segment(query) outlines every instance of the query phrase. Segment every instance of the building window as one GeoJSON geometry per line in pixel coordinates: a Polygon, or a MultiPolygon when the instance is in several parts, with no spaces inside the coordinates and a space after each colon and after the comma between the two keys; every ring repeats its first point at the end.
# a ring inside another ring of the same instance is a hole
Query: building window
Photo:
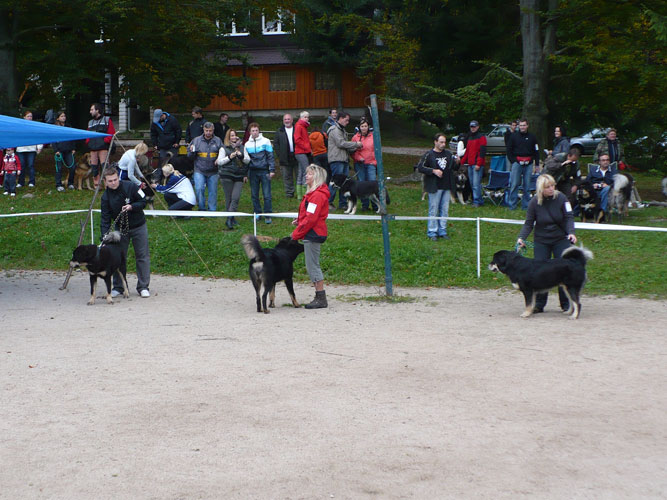
{"type": "Polygon", "coordinates": [[[331,90],[335,89],[336,74],[332,72],[322,71],[317,71],[315,74],[315,90],[331,90]]]}
{"type": "Polygon", "coordinates": [[[296,71],[290,71],[284,70],[282,71],[271,71],[269,74],[269,91],[296,91],[296,71]]]}
{"type": "Polygon", "coordinates": [[[294,14],[279,12],[277,18],[267,18],[263,14],[262,19],[262,31],[264,35],[268,35],[289,34],[287,19],[291,16],[293,26],[295,17],[294,14]]]}

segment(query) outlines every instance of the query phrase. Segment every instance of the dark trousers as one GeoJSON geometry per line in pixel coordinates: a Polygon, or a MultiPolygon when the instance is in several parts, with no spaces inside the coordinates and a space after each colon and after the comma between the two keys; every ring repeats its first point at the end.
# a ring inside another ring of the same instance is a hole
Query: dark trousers
{"type": "Polygon", "coordinates": [[[62,173],[66,171],[67,183],[70,187],[74,185],[74,179],[75,169],[74,156],[71,151],[62,152],[55,157],[56,167],[55,179],[56,187],[62,186],[62,173]]]}
{"type": "MultiPolygon", "coordinates": [[[[150,282],[150,257],[147,224],[145,223],[140,226],[129,230],[129,235],[123,235],[121,239],[121,245],[127,254],[128,247],[131,240],[133,246],[135,255],[136,271],[138,279],[136,289],[139,293],[144,289],[148,290],[150,282]]],[[[123,285],[121,280],[118,276],[118,273],[114,273],[113,280],[113,289],[123,292],[123,285]]]]}
{"type": "MultiPolygon", "coordinates": [[[[561,257],[563,251],[571,246],[571,244],[568,239],[564,239],[554,244],[547,244],[535,241],[534,244],[534,258],[537,260],[548,260],[552,257],[557,258],[561,257]]],[[[542,310],[546,305],[548,296],[547,292],[538,294],[537,293],[535,307],[542,310]]],[[[569,302],[567,296],[559,286],[558,293],[561,308],[565,310],[569,308],[569,302]]]]}
{"type": "Polygon", "coordinates": [[[313,157],[313,163],[323,168],[327,171],[327,175],[326,184],[328,185],[330,181],[331,177],[331,172],[328,161],[328,157],[327,153],[324,153],[313,157]]]}
{"type": "Polygon", "coordinates": [[[26,185],[25,178],[27,172],[29,176],[29,183],[35,185],[35,171],[34,164],[37,153],[35,152],[17,152],[17,156],[18,156],[21,163],[21,173],[18,178],[18,183],[24,186],[26,185]]]}
{"type": "Polygon", "coordinates": [[[287,197],[293,197],[295,193],[295,182],[297,178],[298,166],[296,158],[294,153],[288,153],[288,161],[286,165],[281,165],[281,171],[282,171],[285,193],[287,197]]]}
{"type": "Polygon", "coordinates": [[[164,193],[165,201],[167,202],[169,210],[191,210],[194,206],[186,201],[181,199],[176,195],[172,193],[164,193]]]}
{"type": "Polygon", "coordinates": [[[16,192],[16,188],[17,174],[15,173],[5,173],[4,178],[4,188],[6,192],[11,194],[16,192]]]}
{"type": "Polygon", "coordinates": [[[272,213],[271,180],[268,170],[249,169],[248,172],[248,176],[251,188],[251,198],[253,206],[253,211],[256,213],[272,213]],[[262,212],[260,200],[260,186],[264,200],[264,211],[262,212]]]}

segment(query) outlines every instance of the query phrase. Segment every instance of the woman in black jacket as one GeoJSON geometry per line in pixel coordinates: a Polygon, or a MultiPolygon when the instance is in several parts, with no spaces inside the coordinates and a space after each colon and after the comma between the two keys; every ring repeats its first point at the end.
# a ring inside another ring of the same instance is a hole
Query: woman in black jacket
{"type": "MultiPolygon", "coordinates": [[[[65,190],[62,184],[62,175],[63,171],[68,172],[67,179],[67,185],[69,189],[74,189],[74,179],[76,167],[74,157],[76,141],[63,141],[50,144],[55,154],[55,164],[56,170],[55,177],[56,189],[61,192],[65,190]]],[[[66,127],[66,112],[61,110],[56,115],[55,125],[66,127]]]]}
{"type": "MultiPolygon", "coordinates": [[[[233,212],[237,211],[242,189],[243,183],[247,182],[247,166],[244,162],[243,144],[241,138],[237,136],[236,131],[231,129],[227,131],[224,141],[224,146],[220,150],[216,162],[225,197],[225,211],[229,212],[233,212]]],[[[232,229],[239,224],[233,216],[227,218],[226,225],[228,229],[232,229]]]]}

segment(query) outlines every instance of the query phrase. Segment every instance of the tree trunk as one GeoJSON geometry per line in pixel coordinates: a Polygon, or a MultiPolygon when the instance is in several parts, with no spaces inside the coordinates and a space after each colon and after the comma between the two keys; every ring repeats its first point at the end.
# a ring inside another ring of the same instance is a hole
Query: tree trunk
{"type": "Polygon", "coordinates": [[[523,114],[528,119],[531,131],[536,135],[540,148],[548,148],[549,127],[547,97],[550,70],[549,65],[549,58],[555,51],[555,20],[548,18],[544,24],[544,37],[542,33],[542,4],[547,3],[547,16],[557,8],[558,0],[549,0],[545,2],[538,0],[520,0],[520,22],[522,39],[523,59],[523,87],[524,93],[523,114]]]}
{"type": "Polygon", "coordinates": [[[18,80],[16,72],[15,55],[15,45],[13,36],[16,28],[16,21],[15,17],[11,11],[7,9],[0,9],[0,69],[0,110],[0,114],[12,115],[16,115],[18,108],[18,80]]]}
{"type": "Polygon", "coordinates": [[[343,110],[343,97],[342,70],[338,70],[336,74],[335,81],[337,101],[337,110],[343,110]]]}

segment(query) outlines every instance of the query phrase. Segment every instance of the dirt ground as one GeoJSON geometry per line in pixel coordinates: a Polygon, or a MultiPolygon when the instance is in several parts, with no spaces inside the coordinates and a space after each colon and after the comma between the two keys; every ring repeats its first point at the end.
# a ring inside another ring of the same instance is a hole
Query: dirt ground
{"type": "MultiPolygon", "coordinates": [[[[134,291],[136,276],[129,279],[133,297],[87,307],[88,276],[75,273],[66,291],[58,291],[65,273],[0,272],[0,306],[3,317],[0,358],[0,499],[50,498],[66,499],[387,498],[664,498],[667,494],[667,302],[645,300],[584,297],[582,319],[572,322],[555,310],[553,293],[546,313],[521,320],[522,298],[508,287],[497,291],[400,289],[397,294],[414,302],[376,303],[363,298],[377,295],[375,288],[328,286],[329,309],[313,311],[285,306],[290,301],[282,283],[277,290],[277,307],[269,315],[257,314],[250,282],[152,276],[151,299],[140,299],[134,291]]],[[[297,283],[297,299],[309,302],[313,288],[297,283]]]]}

